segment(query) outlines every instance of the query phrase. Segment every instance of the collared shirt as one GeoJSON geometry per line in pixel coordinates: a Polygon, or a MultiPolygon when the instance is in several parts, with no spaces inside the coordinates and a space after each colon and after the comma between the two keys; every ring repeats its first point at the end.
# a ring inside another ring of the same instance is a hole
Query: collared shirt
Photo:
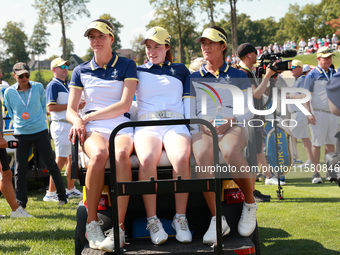
{"type": "MultiPolygon", "coordinates": [[[[305,74],[302,74],[296,78],[293,86],[291,87],[296,88],[303,88],[305,80],[305,74]]],[[[301,110],[294,104],[288,104],[288,108],[290,112],[300,112],[301,110]]],[[[294,93],[294,95],[297,95],[301,93],[299,93],[294,93]]]]}
{"type": "MultiPolygon", "coordinates": [[[[103,109],[120,101],[124,84],[124,81],[131,80],[138,81],[135,62],[133,60],[122,57],[120,57],[113,52],[113,56],[109,63],[103,67],[98,66],[94,58],[90,61],[81,64],[74,69],[69,87],[71,88],[82,89],[84,92],[86,104],[83,111],[85,112],[103,109]]],[[[119,124],[130,120],[122,114],[114,118],[102,120],[97,120],[91,121],[86,124],[86,129],[89,131],[96,131],[104,133],[111,133],[114,128],[119,124]]]]}
{"type": "MultiPolygon", "coordinates": [[[[57,78],[53,78],[51,82],[46,86],[46,97],[47,105],[66,104],[68,103],[68,99],[69,93],[68,85],[69,85],[67,81],[63,81],[57,78]]],[[[50,112],[51,116],[51,120],[65,120],[66,118],[66,110],[64,111],[57,111],[59,112],[54,111],[50,112]]]]}
{"type": "Polygon", "coordinates": [[[46,116],[46,100],[45,91],[43,85],[40,83],[32,81],[29,81],[31,88],[24,92],[22,91],[17,91],[18,87],[18,83],[16,83],[5,90],[4,99],[9,115],[13,119],[14,134],[32,134],[40,132],[47,129],[46,116]],[[22,115],[25,111],[29,114],[29,118],[25,121],[22,117],[22,115]],[[23,102],[27,105],[27,102],[29,97],[29,93],[32,93],[30,101],[27,107],[23,104],[23,102]],[[21,98],[18,97],[18,93],[21,98]]]}
{"type": "Polygon", "coordinates": [[[69,87],[72,88],[84,89],[85,99],[86,104],[84,108],[84,112],[95,110],[99,110],[120,101],[123,87],[124,81],[129,80],[134,80],[138,81],[136,70],[136,65],[133,60],[121,57],[113,53],[113,57],[105,67],[98,66],[94,58],[90,61],[81,64],[74,69],[69,87]]]}
{"type": "Polygon", "coordinates": [[[244,99],[244,114],[238,115],[236,116],[239,121],[248,120],[254,116],[249,110],[247,104],[248,97],[247,94],[247,90],[251,87],[249,79],[246,73],[230,66],[225,62],[223,66],[215,74],[212,74],[205,69],[205,65],[202,66],[201,69],[189,75],[187,79],[186,79],[184,95],[189,94],[191,98],[196,98],[196,105],[190,107],[194,107],[196,112],[196,116],[202,118],[202,110],[204,111],[202,103],[202,98],[207,98],[207,115],[213,117],[217,106],[222,106],[223,112],[223,117],[228,118],[235,116],[233,108],[236,108],[235,102],[242,102],[241,99],[244,99]],[[234,96],[231,91],[233,88],[231,85],[235,86],[242,91],[242,95],[234,96]],[[238,96],[243,97],[238,99],[238,96]]]}
{"type": "Polygon", "coordinates": [[[331,68],[329,68],[327,72],[324,70],[318,65],[318,66],[308,73],[305,80],[303,87],[307,89],[312,92],[314,91],[315,81],[321,80],[324,81],[330,80],[335,73],[335,71],[331,68]],[[327,78],[326,76],[327,74],[327,78]]]}
{"type": "Polygon", "coordinates": [[[327,94],[326,91],[326,85],[331,78],[332,78],[335,73],[335,71],[331,68],[329,68],[327,72],[324,70],[318,65],[318,66],[308,73],[305,79],[305,81],[303,85],[303,88],[308,89],[312,94],[311,104],[314,109],[321,109],[325,111],[329,111],[328,100],[327,94]]]}
{"type": "Polygon", "coordinates": [[[176,112],[183,114],[183,102],[182,100],[185,80],[190,73],[184,64],[178,63],[172,63],[167,60],[158,66],[149,62],[145,64],[137,67],[137,73],[139,81],[139,84],[136,91],[136,98],[138,105],[138,116],[151,112],[164,110],[176,112]]]}

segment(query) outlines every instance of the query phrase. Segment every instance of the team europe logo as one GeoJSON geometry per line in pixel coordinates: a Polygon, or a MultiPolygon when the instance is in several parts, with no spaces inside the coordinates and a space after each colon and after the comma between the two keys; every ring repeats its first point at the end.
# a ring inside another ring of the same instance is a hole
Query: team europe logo
{"type": "Polygon", "coordinates": [[[114,70],[111,76],[113,79],[117,79],[118,75],[116,74],[118,73],[117,69],[114,69],[114,70]]]}

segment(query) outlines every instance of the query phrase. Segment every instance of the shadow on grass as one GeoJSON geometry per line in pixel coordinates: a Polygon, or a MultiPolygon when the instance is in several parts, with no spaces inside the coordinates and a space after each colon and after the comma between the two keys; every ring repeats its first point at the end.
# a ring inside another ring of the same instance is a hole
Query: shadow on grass
{"type": "Polygon", "coordinates": [[[0,254],[7,253],[20,254],[20,253],[29,251],[31,248],[29,246],[23,245],[18,246],[4,247],[0,246],[0,254]]]}
{"type": "Polygon", "coordinates": [[[338,203],[340,202],[340,198],[322,198],[312,197],[310,198],[286,198],[282,201],[290,202],[307,203],[338,203]]]}
{"type": "Polygon", "coordinates": [[[338,187],[338,185],[334,182],[327,181],[323,179],[324,182],[321,184],[312,184],[311,182],[311,178],[293,178],[291,179],[287,179],[287,185],[291,186],[306,187],[338,187]]]}
{"type": "MultiPolygon", "coordinates": [[[[53,241],[64,240],[68,238],[73,240],[74,234],[74,230],[65,230],[57,229],[54,231],[32,231],[28,234],[27,232],[20,232],[4,233],[6,234],[0,233],[0,240],[5,243],[7,242],[20,241],[18,242],[27,241],[29,244],[31,240],[35,241],[39,240],[47,244],[53,242],[53,241]]],[[[31,249],[29,246],[20,244],[20,246],[16,246],[6,247],[0,246],[0,254],[3,254],[7,252],[14,252],[14,254],[20,254],[31,249]]]]}
{"type": "Polygon", "coordinates": [[[261,255],[298,255],[302,254],[315,255],[327,254],[328,255],[340,255],[340,251],[331,250],[326,248],[320,243],[313,240],[305,239],[296,239],[298,240],[287,239],[292,236],[287,232],[281,229],[267,228],[261,228],[260,226],[259,230],[261,246],[261,255]]]}

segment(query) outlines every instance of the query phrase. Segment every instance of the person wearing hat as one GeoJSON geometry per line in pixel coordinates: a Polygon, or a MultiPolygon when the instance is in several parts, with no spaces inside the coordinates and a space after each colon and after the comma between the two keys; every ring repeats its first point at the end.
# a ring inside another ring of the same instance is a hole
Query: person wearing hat
{"type": "MultiPolygon", "coordinates": [[[[108,20],[98,19],[91,22],[83,36],[88,38],[90,46],[94,53],[93,59],[79,65],[74,69],[69,87],[70,89],[66,117],[72,125],[69,137],[73,144],[78,135],[80,146],[89,158],[89,162],[87,170],[85,183],[88,212],[86,228],[86,233],[90,248],[112,252],[114,247],[113,230],[112,228],[105,239],[97,214],[97,210],[104,184],[105,166],[109,156],[109,138],[112,130],[122,123],[130,120],[128,114],[135,92],[138,81],[135,61],[119,56],[110,49],[114,40],[113,26],[108,20]],[[80,117],[78,112],[83,91],[85,96],[84,116],[80,117]]],[[[131,168],[129,157],[133,150],[133,128],[126,128],[119,131],[115,140],[117,181],[131,181],[132,177],[131,168]]],[[[124,222],[129,200],[129,196],[119,196],[118,201],[118,212],[120,228],[120,247],[124,246],[125,241],[124,222]]]]}
{"type": "MultiPolygon", "coordinates": [[[[51,116],[51,121],[50,130],[52,138],[54,141],[57,165],[61,171],[66,164],[67,182],[67,187],[66,192],[69,198],[76,197],[82,197],[82,193],[74,186],[74,180],[71,179],[71,144],[68,138],[69,132],[71,128],[71,124],[66,119],[66,112],[69,92],[68,83],[66,80],[68,76],[68,71],[70,62],[59,57],[52,61],[50,67],[53,73],[54,77],[51,82],[47,85],[46,90],[47,108],[51,116]]],[[[57,202],[56,189],[51,177],[49,187],[43,199],[46,202],[57,202]]],[[[80,104],[79,109],[83,108],[85,104],[80,104]]]]}
{"type": "MultiPolygon", "coordinates": [[[[252,174],[247,171],[240,173],[239,169],[249,167],[249,166],[243,154],[243,150],[247,144],[247,134],[245,129],[237,124],[251,119],[253,115],[249,110],[247,105],[244,105],[244,114],[238,115],[233,114],[233,102],[230,90],[225,88],[229,88],[229,84],[236,86],[243,91],[244,98],[247,98],[247,90],[251,86],[247,74],[226,64],[225,59],[227,52],[227,34],[223,29],[217,26],[212,26],[205,29],[200,37],[195,40],[196,43],[200,43],[203,56],[207,63],[187,78],[184,92],[190,92],[191,100],[190,102],[192,111],[191,118],[197,117],[206,119],[214,123],[219,138],[218,145],[225,161],[231,166],[235,167],[236,171],[233,175],[234,180],[244,193],[245,197],[241,217],[238,223],[238,231],[241,236],[249,236],[254,230],[256,226],[256,214],[257,206],[253,194],[253,187],[252,174]],[[208,100],[207,93],[203,90],[211,91],[222,95],[215,105],[214,100],[208,100]],[[206,106],[206,114],[202,114],[202,104],[206,106]],[[216,123],[216,119],[222,119],[224,123],[216,123]],[[202,102],[201,98],[207,98],[206,102],[202,102]]],[[[214,165],[213,164],[212,137],[210,131],[202,124],[200,130],[192,135],[192,141],[193,153],[197,164],[200,168],[214,165]]],[[[216,218],[215,193],[211,192],[204,192],[203,194],[213,217],[212,217],[209,228],[203,237],[203,243],[210,244],[216,242],[216,218]]],[[[231,231],[224,216],[222,216],[222,234],[226,235],[231,231]]],[[[197,172],[198,177],[210,178],[212,173],[206,172],[197,172]]]]}
{"type": "MultiPolygon", "coordinates": [[[[268,83],[270,78],[275,74],[275,71],[270,68],[269,65],[266,68],[265,76],[264,76],[260,85],[259,82],[254,72],[254,65],[257,61],[257,50],[252,44],[248,43],[243,43],[238,47],[237,52],[238,57],[241,59],[240,67],[239,69],[246,73],[249,79],[253,89],[253,94],[254,108],[258,110],[263,110],[263,102],[262,95],[266,92],[268,83]]],[[[263,166],[268,166],[263,149],[263,127],[261,126],[261,122],[257,122],[253,121],[254,125],[258,126],[255,130],[255,134],[258,165],[263,166]]],[[[253,194],[257,202],[265,202],[270,201],[270,196],[264,195],[259,191],[255,189],[255,184],[256,178],[254,178],[254,190],[253,194]]],[[[265,182],[266,185],[278,185],[278,179],[271,173],[267,171],[263,171],[266,177],[265,182]]],[[[265,121],[263,117],[255,114],[254,119],[265,121]]],[[[282,181],[281,185],[285,183],[282,181]]]]}
{"type": "Polygon", "coordinates": [[[336,140],[335,135],[338,122],[338,118],[331,114],[328,102],[326,87],[327,83],[332,79],[335,72],[330,66],[332,63],[332,58],[334,54],[332,49],[328,47],[321,47],[317,52],[318,65],[313,70],[309,72],[305,79],[303,87],[307,89],[311,92],[311,100],[305,104],[306,108],[311,114],[307,116],[308,121],[310,124],[312,140],[312,144],[313,162],[315,169],[312,180],[312,184],[322,183],[322,179],[320,175],[320,150],[321,146],[325,145],[325,153],[334,152],[336,140]]]}
{"type": "MultiPolygon", "coordinates": [[[[179,119],[184,119],[183,90],[184,84],[187,77],[190,73],[184,64],[178,63],[173,63],[170,42],[171,37],[167,31],[163,27],[156,26],[147,31],[140,45],[145,45],[145,49],[148,62],[137,68],[138,78],[140,82],[136,91],[136,99],[138,106],[138,120],[159,120],[164,118],[179,119]]],[[[153,176],[157,177],[157,167],[162,151],[163,146],[173,168],[173,177],[180,176],[185,179],[190,178],[190,162],[189,164],[191,137],[188,128],[184,125],[181,126],[136,127],[135,132],[134,141],[136,154],[140,162],[139,171],[139,180],[149,180],[153,176]]],[[[173,219],[172,226],[176,232],[176,238],[179,242],[188,243],[192,241],[192,237],[186,216],[186,210],[188,198],[188,193],[177,193],[175,196],[175,206],[176,214],[173,219]]],[[[150,233],[151,241],[155,244],[161,244],[167,241],[168,235],[165,231],[157,215],[156,195],[143,195],[147,219],[147,228],[150,233]]]]}
{"type": "Polygon", "coordinates": [[[310,71],[311,70],[309,65],[308,64],[304,64],[302,70],[303,74],[306,76],[310,71]]]}
{"type": "Polygon", "coordinates": [[[31,146],[34,144],[40,157],[46,165],[56,187],[58,196],[59,205],[63,205],[67,203],[67,196],[59,168],[55,161],[48,132],[46,120],[46,98],[44,88],[41,83],[30,81],[30,70],[28,64],[21,62],[17,62],[13,68],[13,75],[17,82],[5,90],[4,99],[9,115],[13,121],[14,132],[14,136],[18,141],[18,146],[16,150],[15,161],[14,179],[16,196],[19,205],[25,208],[27,204],[27,186],[26,173],[28,169],[28,159],[31,146]]]}
{"type": "MultiPolygon", "coordinates": [[[[303,143],[305,149],[307,154],[307,158],[306,162],[297,167],[304,168],[309,168],[313,163],[312,145],[309,136],[309,131],[307,117],[295,104],[288,104],[288,108],[291,114],[291,119],[296,121],[291,121],[290,128],[292,134],[295,139],[302,139],[303,143]]],[[[292,60],[292,69],[291,71],[292,75],[295,79],[294,83],[293,88],[302,88],[304,85],[306,75],[303,72],[304,64],[299,60],[292,60]]],[[[300,93],[292,94],[291,93],[290,98],[296,99],[300,99],[305,97],[305,95],[300,93]]]]}

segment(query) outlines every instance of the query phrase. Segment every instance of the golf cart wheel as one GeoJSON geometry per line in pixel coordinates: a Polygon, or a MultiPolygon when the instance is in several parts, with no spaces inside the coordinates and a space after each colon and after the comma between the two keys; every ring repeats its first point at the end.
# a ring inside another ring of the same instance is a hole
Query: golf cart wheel
{"type": "Polygon", "coordinates": [[[74,240],[75,244],[75,255],[81,255],[84,248],[81,242],[80,237],[78,232],[78,228],[76,226],[75,232],[75,236],[74,240]]]}

